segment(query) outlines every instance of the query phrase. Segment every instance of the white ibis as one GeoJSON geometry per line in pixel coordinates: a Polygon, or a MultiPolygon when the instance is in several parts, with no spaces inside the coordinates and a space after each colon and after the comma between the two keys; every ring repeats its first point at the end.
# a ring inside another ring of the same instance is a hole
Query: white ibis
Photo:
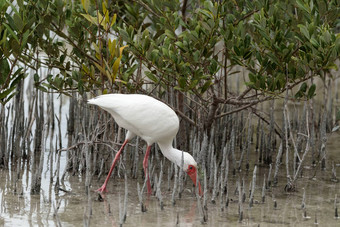
{"type": "MultiPolygon", "coordinates": [[[[103,185],[96,191],[101,192],[106,192],[107,183],[114,168],[116,163],[119,159],[120,155],[128,141],[136,136],[140,137],[147,142],[147,147],[143,163],[144,172],[147,179],[148,194],[151,194],[151,188],[148,170],[148,158],[152,144],[157,142],[164,156],[179,166],[181,166],[182,156],[183,153],[183,169],[190,177],[195,185],[196,187],[197,169],[197,164],[194,159],[189,153],[180,151],[172,146],[173,140],[177,133],[179,128],[179,120],[175,112],[168,106],[164,103],[146,95],[134,94],[108,94],[106,95],[101,95],[95,98],[88,100],[88,103],[96,105],[109,112],[113,117],[119,126],[128,130],[124,142],[115,157],[107,177],[103,185]]],[[[201,186],[198,182],[199,192],[202,196],[201,186]]]]}

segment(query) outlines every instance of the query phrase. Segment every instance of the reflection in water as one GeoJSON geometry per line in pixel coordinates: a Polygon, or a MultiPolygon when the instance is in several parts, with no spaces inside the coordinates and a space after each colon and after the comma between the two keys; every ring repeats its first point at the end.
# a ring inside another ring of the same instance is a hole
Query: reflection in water
{"type": "MultiPolygon", "coordinates": [[[[32,170],[26,164],[12,166],[11,171],[0,168],[0,226],[58,226],[58,221],[63,226],[120,226],[120,202],[124,201],[124,179],[115,178],[109,186],[109,192],[100,200],[93,190],[98,187],[100,182],[93,181],[93,187],[89,195],[85,194],[85,184],[80,176],[69,176],[60,186],[61,190],[56,195],[54,186],[55,182],[50,182],[51,166],[49,152],[45,152],[45,162],[42,180],[42,189],[40,195],[30,195],[31,175],[32,170]]],[[[230,204],[222,210],[218,200],[215,205],[209,201],[211,192],[208,197],[208,226],[224,226],[228,224],[236,224],[248,226],[293,225],[300,225],[310,226],[314,224],[316,216],[320,226],[334,226],[339,225],[340,221],[334,218],[334,199],[336,194],[340,195],[339,183],[330,182],[331,170],[320,173],[314,178],[310,179],[314,172],[313,168],[304,168],[303,177],[298,182],[298,188],[304,187],[306,192],[305,200],[306,214],[309,218],[303,218],[304,211],[301,207],[303,194],[303,190],[289,194],[283,191],[286,180],[281,177],[278,186],[266,191],[266,202],[262,204],[261,191],[264,173],[269,170],[260,166],[258,176],[256,180],[256,187],[253,207],[249,209],[248,193],[249,183],[252,179],[252,167],[249,173],[240,173],[234,177],[230,176],[228,184],[230,204]],[[245,179],[246,200],[243,204],[244,216],[242,223],[238,223],[238,196],[235,192],[236,186],[236,181],[243,178],[245,179]],[[274,210],[274,201],[277,201],[277,206],[274,210]]],[[[187,185],[181,199],[177,198],[175,207],[171,202],[172,192],[166,190],[166,184],[162,189],[165,209],[161,210],[157,197],[144,198],[147,212],[141,212],[137,192],[137,181],[142,181],[142,179],[137,180],[128,180],[128,188],[127,217],[124,226],[175,226],[178,221],[178,226],[196,226],[201,225],[195,197],[187,185]]],[[[329,154],[334,163],[339,163],[339,158],[335,150],[340,144],[335,135],[329,139],[329,154]]],[[[61,170],[65,169],[65,153],[61,157],[61,170]]]]}
{"type": "MultiPolygon", "coordinates": [[[[54,223],[52,216],[53,212],[53,208],[52,204],[57,201],[58,197],[54,192],[54,181],[50,182],[50,177],[48,152],[45,152],[45,162],[47,162],[44,166],[43,171],[40,194],[36,195],[30,195],[31,190],[32,172],[33,167],[28,165],[26,161],[14,166],[11,166],[10,170],[0,169],[0,194],[1,198],[0,203],[1,211],[0,216],[2,219],[5,226],[15,226],[19,225],[32,226],[43,226],[54,223]]],[[[65,182],[64,188],[70,188],[69,182],[65,182]]],[[[62,196],[63,192],[58,195],[62,196]]],[[[65,204],[61,204],[63,207],[65,204]]],[[[65,159],[64,154],[63,157],[65,159]]]]}

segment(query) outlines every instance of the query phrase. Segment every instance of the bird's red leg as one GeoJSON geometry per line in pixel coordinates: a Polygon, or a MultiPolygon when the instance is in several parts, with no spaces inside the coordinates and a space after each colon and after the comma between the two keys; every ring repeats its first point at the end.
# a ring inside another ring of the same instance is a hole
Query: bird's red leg
{"type": "Polygon", "coordinates": [[[145,176],[147,179],[147,185],[148,193],[150,196],[152,192],[151,188],[151,186],[148,170],[148,158],[150,153],[151,147],[152,146],[148,146],[146,150],[146,153],[143,161],[143,165],[145,176]]]}
{"type": "Polygon", "coordinates": [[[113,170],[117,161],[119,160],[120,156],[120,155],[128,141],[129,140],[125,140],[120,149],[116,155],[114,159],[109,172],[104,183],[100,188],[95,191],[100,192],[107,192],[107,191],[106,187],[113,170]]]}

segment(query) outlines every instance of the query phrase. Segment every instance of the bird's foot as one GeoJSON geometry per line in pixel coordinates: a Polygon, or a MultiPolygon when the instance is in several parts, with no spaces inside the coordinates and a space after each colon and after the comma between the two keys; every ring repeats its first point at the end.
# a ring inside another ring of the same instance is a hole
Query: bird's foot
{"type": "Polygon", "coordinates": [[[104,183],[100,188],[95,191],[95,192],[104,193],[102,192],[107,192],[106,186],[104,183]]]}

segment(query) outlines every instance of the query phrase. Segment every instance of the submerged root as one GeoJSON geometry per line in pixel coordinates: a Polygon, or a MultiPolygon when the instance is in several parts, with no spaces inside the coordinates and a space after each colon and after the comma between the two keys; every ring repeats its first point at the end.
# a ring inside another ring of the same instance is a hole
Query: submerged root
{"type": "Polygon", "coordinates": [[[297,191],[296,185],[294,183],[290,182],[289,182],[285,185],[284,190],[286,192],[293,192],[297,191]]]}

